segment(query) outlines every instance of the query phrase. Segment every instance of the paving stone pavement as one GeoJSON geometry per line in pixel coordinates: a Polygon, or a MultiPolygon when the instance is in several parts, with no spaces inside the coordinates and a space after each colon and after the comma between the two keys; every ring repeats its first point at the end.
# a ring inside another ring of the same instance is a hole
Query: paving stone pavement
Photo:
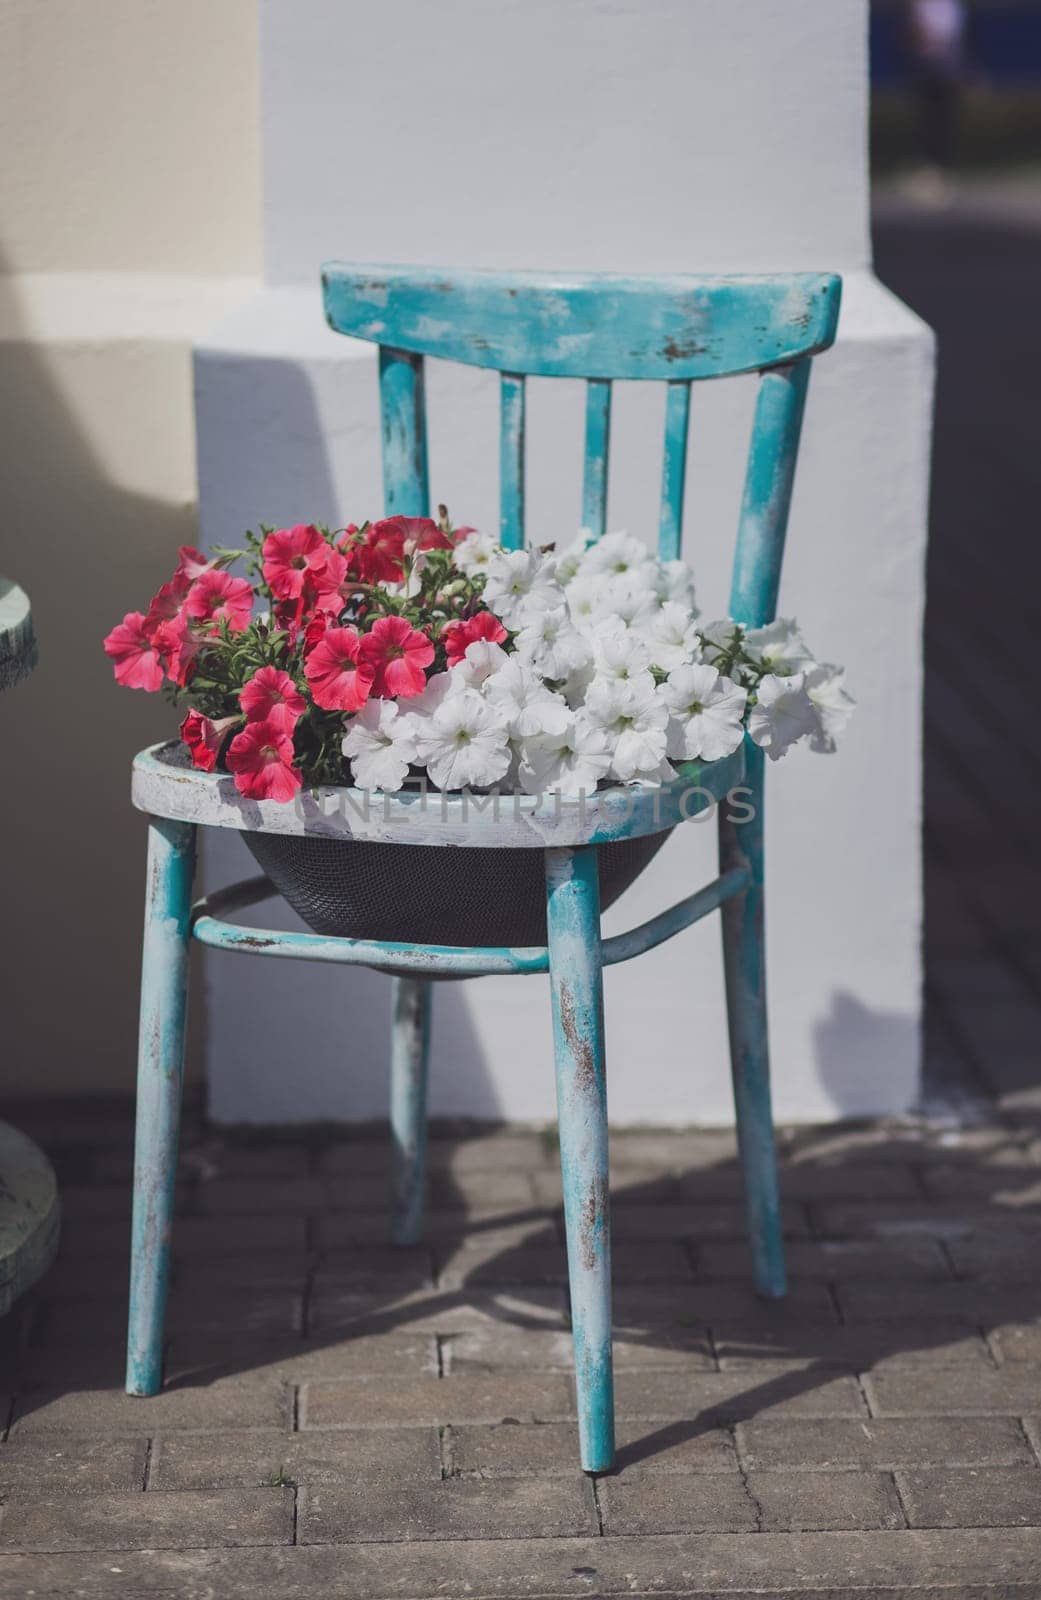
{"type": "Polygon", "coordinates": [[[389,1152],[380,1130],[222,1137],[187,1108],[164,1391],[153,1399],[130,1399],[121,1390],[127,1259],[129,1106],[85,1104],[20,1113],[73,1180],[64,1191],[69,1228],[56,1268],[1,1327],[6,1426],[0,1444],[0,1597],[217,1596],[449,1597],[644,1594],[795,1596],[1041,1596],[1041,1276],[1026,1270],[1040,1217],[1041,1139],[1027,1115],[980,1102],[972,1125],[923,1121],[779,1132],[793,1290],[787,1303],[760,1302],[750,1290],[733,1137],[725,1132],[618,1132],[612,1144],[614,1202],[642,1259],[617,1284],[618,1470],[591,1480],[578,1469],[562,1228],[554,1198],[555,1141],[521,1129],[436,1129],[430,1157],[440,1196],[427,1243],[398,1253],[379,1239],[387,1217],[374,1206],[389,1152]],[[348,1234],[343,1182],[352,1170],[369,1184],[370,1225],[348,1234]]]}

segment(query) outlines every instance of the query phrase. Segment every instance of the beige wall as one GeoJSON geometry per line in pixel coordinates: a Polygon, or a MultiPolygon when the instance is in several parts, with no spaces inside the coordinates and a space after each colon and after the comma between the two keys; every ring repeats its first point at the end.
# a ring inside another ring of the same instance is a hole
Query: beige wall
{"type": "Polygon", "coordinates": [[[0,1095],[125,1090],[132,1085],[141,915],[143,827],[128,803],[128,758],[171,725],[171,713],[156,699],[116,688],[100,638],[125,610],[142,605],[173,564],[177,543],[194,540],[196,491],[190,347],[249,287],[260,258],[255,0],[0,0],[0,405],[5,420],[0,464],[5,526],[0,566],[30,592],[40,637],[41,663],[32,679],[0,702],[0,841],[7,933],[0,966],[0,1001],[11,1030],[0,1079],[0,1095]]]}
{"type": "Polygon", "coordinates": [[[250,273],[259,269],[259,187],[255,0],[4,0],[0,8],[0,211],[8,270],[36,272],[87,270],[175,274],[250,273]]]}

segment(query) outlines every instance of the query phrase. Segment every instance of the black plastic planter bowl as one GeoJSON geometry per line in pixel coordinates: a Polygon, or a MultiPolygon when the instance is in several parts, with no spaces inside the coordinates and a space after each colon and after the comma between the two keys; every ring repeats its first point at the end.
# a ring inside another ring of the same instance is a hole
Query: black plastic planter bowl
{"type": "MultiPolygon", "coordinates": [[[[543,852],[536,848],[429,846],[403,845],[243,831],[244,842],[279,892],[316,934],[402,943],[459,946],[544,946],[547,941],[543,852]]],[[[670,835],[665,831],[597,846],[602,909],[609,907],[635,880],[670,835]]]]}

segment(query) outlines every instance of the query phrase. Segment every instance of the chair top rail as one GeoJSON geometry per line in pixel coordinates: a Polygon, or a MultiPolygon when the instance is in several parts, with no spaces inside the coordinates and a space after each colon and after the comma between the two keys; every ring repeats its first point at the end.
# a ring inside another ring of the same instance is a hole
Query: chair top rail
{"type": "Polygon", "coordinates": [[[808,273],[718,276],[515,273],[332,262],[323,267],[322,279],[326,317],[334,331],[409,352],[520,375],[605,379],[684,380],[720,377],[782,365],[827,348],[835,338],[842,280],[834,274],[808,273]]]}
{"type": "Polygon", "coordinates": [[[403,791],[386,795],[341,786],[300,791],[294,802],[254,801],[241,796],[229,775],[198,771],[183,764],[183,747],[174,743],[150,747],[134,759],[131,797],[136,808],[150,815],[201,825],[293,836],[312,836],[369,842],[477,848],[545,848],[600,844],[662,832],[705,812],[744,781],[744,750],[712,763],[684,762],[676,779],[658,788],[610,787],[578,800],[556,802],[555,796],[441,794],[403,791]]]}

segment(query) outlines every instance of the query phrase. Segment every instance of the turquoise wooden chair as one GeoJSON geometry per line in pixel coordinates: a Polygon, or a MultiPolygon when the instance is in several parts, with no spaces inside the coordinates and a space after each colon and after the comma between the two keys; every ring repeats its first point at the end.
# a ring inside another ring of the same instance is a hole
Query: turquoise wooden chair
{"type": "MultiPolygon", "coordinates": [[[[686,773],[661,791],[604,791],[582,814],[543,818],[538,830],[513,828],[483,813],[472,816],[466,844],[545,849],[548,943],[545,949],[415,947],[242,928],[229,915],[273,892],[267,880],[252,880],[191,906],[195,830],[199,824],[277,832],[336,832],[320,807],[243,806],[228,778],[171,767],[157,748],[135,762],[134,800],[151,818],[140,1048],[127,1390],[152,1394],[160,1387],[190,940],[247,953],[370,965],[392,972],[392,1238],[412,1243],[421,1229],[431,977],[549,971],[582,1465],[589,1472],[609,1469],[614,1453],[607,1119],[602,996],[602,966],[640,954],[721,907],[732,1074],[756,1288],[763,1296],[782,1297],[786,1287],[769,1087],[763,921],[763,754],[748,740],[734,757],[686,773]],[[608,841],[663,831],[728,792],[743,777],[755,815],[741,826],[719,807],[719,877],[639,928],[607,940],[601,937],[597,847],[608,841]]],[[[773,619],[811,358],[833,343],[841,294],[837,276],[810,274],[742,278],[567,276],[331,265],[322,275],[327,319],[337,332],[378,343],[386,513],[425,516],[429,511],[423,363],[428,355],[501,373],[501,538],[511,548],[524,542],[525,379],[530,375],[587,380],[583,521],[599,537],[605,530],[612,379],[660,380],[667,386],[659,542],[662,558],[676,558],[680,550],[691,382],[748,372],[761,373],[734,561],[730,615],[751,627],[773,619]]],[[[454,800],[417,837],[412,796],[402,793],[383,810],[379,838],[435,845],[460,840],[454,800]]]]}

